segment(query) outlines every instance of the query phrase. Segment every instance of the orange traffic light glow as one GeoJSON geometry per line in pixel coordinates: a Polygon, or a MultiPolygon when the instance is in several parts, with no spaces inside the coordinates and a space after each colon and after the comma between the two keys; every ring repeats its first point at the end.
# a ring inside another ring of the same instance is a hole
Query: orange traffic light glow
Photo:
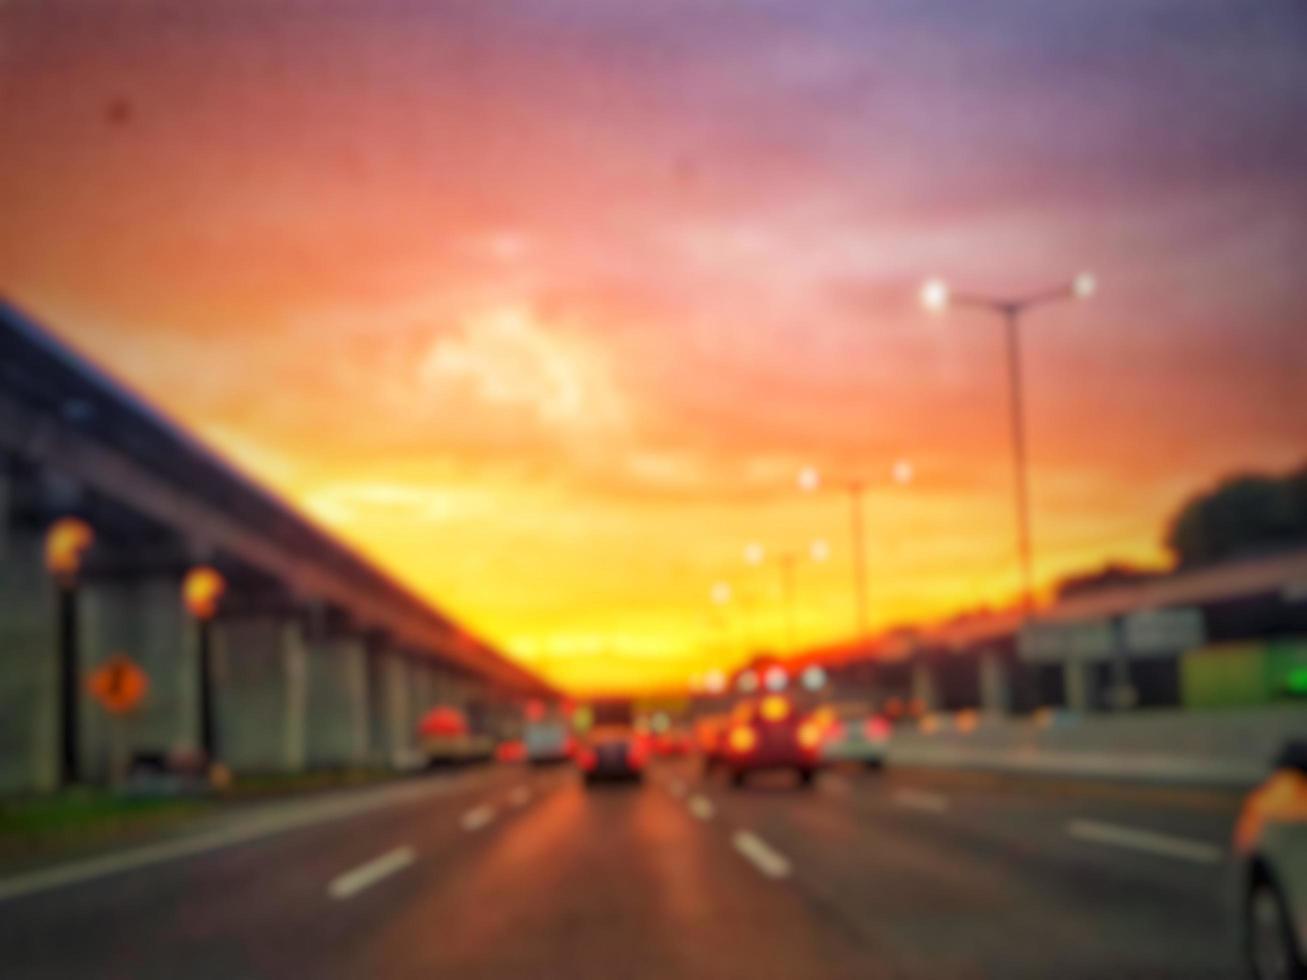
{"type": "MultiPolygon", "coordinates": [[[[223,455],[522,665],[575,694],[688,689],[691,679],[729,674],[758,653],[788,654],[849,641],[861,626],[852,581],[864,576],[867,630],[945,620],[966,610],[1012,606],[1022,585],[1013,545],[1012,449],[1002,333],[961,302],[971,288],[1024,293],[1057,283],[1088,299],[1043,308],[1023,335],[1035,589],[1045,599],[1060,578],[1114,561],[1149,570],[1169,563],[1164,532],[1183,500],[1235,470],[1281,471],[1301,463],[1307,442],[1299,214],[1284,195],[1301,184],[1288,151],[1257,157],[1251,126],[1283,101],[1213,75],[1211,104],[1156,83],[1104,105],[1105,76],[1054,89],[992,62],[942,58],[931,34],[879,26],[846,47],[822,15],[791,36],[747,4],[710,25],[668,14],[656,30],[618,30],[615,12],[544,28],[507,11],[472,15],[455,4],[355,4],[348,17],[313,17],[302,4],[270,4],[229,30],[163,5],[88,5],[69,28],[66,5],[17,4],[7,20],[0,140],[17,151],[0,157],[0,291],[223,455]],[[846,489],[862,487],[866,568],[856,571],[846,489]],[[185,53],[161,58],[153,44],[178,35],[185,53]],[[657,38],[657,71],[641,45],[657,38]]],[[[1267,55],[1268,92],[1285,91],[1280,60],[1267,55]]]]}

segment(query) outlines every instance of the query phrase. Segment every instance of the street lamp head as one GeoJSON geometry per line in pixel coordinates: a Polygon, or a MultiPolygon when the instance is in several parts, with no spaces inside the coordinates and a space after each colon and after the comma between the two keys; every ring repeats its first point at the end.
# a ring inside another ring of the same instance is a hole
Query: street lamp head
{"type": "Polygon", "coordinates": [[[758,565],[762,563],[765,557],[765,550],[762,544],[755,542],[751,542],[744,548],[744,557],[746,562],[752,565],[758,565]]]}
{"type": "Polygon", "coordinates": [[[819,471],[814,466],[805,466],[799,471],[797,479],[798,485],[800,489],[806,492],[813,492],[820,488],[821,479],[819,471]]]}
{"type": "Polygon", "coordinates": [[[732,590],[730,584],[724,581],[719,581],[712,586],[710,595],[713,602],[718,605],[723,605],[729,603],[732,597],[732,590]]]}
{"type": "Polygon", "coordinates": [[[933,278],[925,282],[920,291],[920,300],[924,308],[932,312],[942,312],[948,307],[950,296],[949,286],[941,279],[933,278]]]}
{"type": "Polygon", "coordinates": [[[182,583],[183,600],[187,609],[197,620],[209,620],[216,614],[218,603],[226,588],[226,583],[222,575],[216,570],[207,566],[197,566],[188,571],[182,583]]]}
{"type": "Polygon", "coordinates": [[[1087,299],[1095,293],[1097,288],[1096,278],[1091,272],[1085,271],[1077,275],[1072,282],[1071,291],[1073,296],[1078,299],[1087,299]]]}
{"type": "Polygon", "coordinates": [[[809,553],[811,558],[814,562],[825,562],[830,556],[830,547],[827,541],[823,539],[816,539],[810,543],[809,553]]]}
{"type": "Polygon", "coordinates": [[[913,480],[914,474],[914,467],[910,460],[902,459],[894,462],[891,472],[892,477],[895,482],[900,485],[907,485],[913,480]]]}
{"type": "Polygon", "coordinates": [[[47,532],[45,539],[45,563],[48,571],[57,578],[66,583],[74,582],[80,569],[84,552],[92,546],[95,536],[89,524],[77,517],[64,517],[56,521],[47,532]]]}

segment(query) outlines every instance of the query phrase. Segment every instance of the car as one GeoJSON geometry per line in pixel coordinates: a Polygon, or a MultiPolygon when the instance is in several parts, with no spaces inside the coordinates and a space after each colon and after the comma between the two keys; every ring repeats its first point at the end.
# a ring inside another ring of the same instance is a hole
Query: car
{"type": "Polygon", "coordinates": [[[857,702],[845,702],[823,706],[813,714],[822,724],[823,736],[821,752],[823,761],[827,763],[858,763],[871,768],[881,768],[884,764],[892,727],[887,719],[873,711],[869,705],[857,702]]]}
{"type": "Polygon", "coordinates": [[[649,753],[649,747],[645,738],[627,726],[597,726],[587,734],[577,747],[575,758],[587,785],[603,780],[615,780],[638,781],[642,780],[649,753]]]}
{"type": "Polygon", "coordinates": [[[1234,850],[1237,860],[1236,897],[1239,910],[1243,950],[1251,976],[1261,980],[1300,980],[1307,975],[1304,952],[1307,948],[1307,740],[1291,740],[1278,755],[1272,775],[1246,798],[1235,829],[1234,850]]]}
{"type": "Polygon", "coordinates": [[[762,771],[787,769],[796,772],[801,786],[811,786],[821,765],[822,720],[803,714],[791,699],[781,694],[772,694],[759,699],[741,702],[733,712],[724,736],[721,758],[734,786],[742,786],[750,774],[762,771]]]}
{"type": "Polygon", "coordinates": [[[428,767],[455,766],[487,761],[492,757],[495,747],[494,739],[486,735],[471,731],[465,714],[461,709],[444,705],[430,709],[421,719],[418,726],[418,732],[422,755],[428,767]]]}
{"type": "Polygon", "coordinates": [[[564,762],[570,758],[573,750],[573,741],[566,722],[558,718],[541,718],[526,722],[523,731],[524,756],[527,762],[534,765],[546,765],[564,762]]]}

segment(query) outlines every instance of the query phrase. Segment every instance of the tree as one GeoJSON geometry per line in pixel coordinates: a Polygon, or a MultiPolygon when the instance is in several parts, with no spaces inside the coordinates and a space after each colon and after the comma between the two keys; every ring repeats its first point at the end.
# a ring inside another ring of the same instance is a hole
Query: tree
{"type": "Polygon", "coordinates": [[[1211,490],[1189,500],[1171,520],[1165,542],[1183,569],[1246,555],[1265,553],[1307,543],[1307,464],[1285,475],[1241,474],[1225,479],[1211,490]]]}

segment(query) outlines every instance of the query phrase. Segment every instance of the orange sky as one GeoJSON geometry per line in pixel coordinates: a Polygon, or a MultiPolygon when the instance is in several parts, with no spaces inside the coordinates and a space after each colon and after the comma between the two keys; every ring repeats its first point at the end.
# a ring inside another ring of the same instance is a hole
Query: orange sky
{"type": "Polygon", "coordinates": [[[1109,557],[1160,563],[1161,522],[1185,496],[1234,468],[1291,466],[1307,455],[1307,235],[1305,15],[1293,4],[1250,15],[1219,3],[997,5],[984,25],[970,21],[966,5],[663,5],[640,11],[596,1],[570,4],[7,4],[0,14],[0,289],[260,478],[514,656],[576,690],[673,684],[786,638],[777,567],[744,564],[747,541],[777,552],[829,540],[831,560],[797,570],[799,645],[840,640],[854,625],[846,502],[835,493],[804,497],[793,482],[801,465],[867,481],[872,622],[934,617],[1013,595],[1011,479],[1000,332],[976,315],[926,316],[914,301],[922,277],[940,273],[971,289],[1022,290],[1094,268],[1102,288],[1092,302],[1051,308],[1030,320],[1026,355],[1037,571],[1042,582],[1109,557]],[[716,580],[732,582],[735,601],[715,611],[708,593],[716,580]],[[889,480],[892,462],[908,458],[916,475],[907,487],[889,480]]]}

